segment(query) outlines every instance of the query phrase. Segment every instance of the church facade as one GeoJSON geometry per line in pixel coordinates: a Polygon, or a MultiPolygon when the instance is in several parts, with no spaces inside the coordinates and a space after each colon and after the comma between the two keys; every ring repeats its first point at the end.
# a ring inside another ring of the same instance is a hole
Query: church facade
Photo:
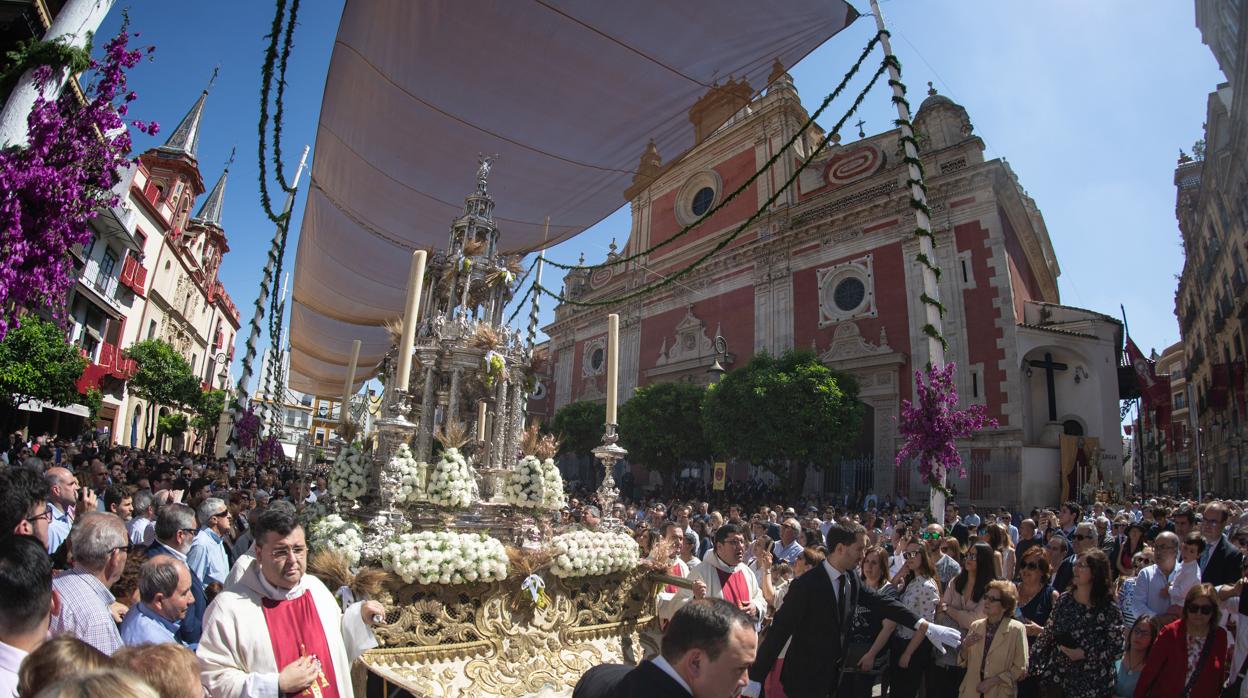
{"type": "MultiPolygon", "coordinates": [[[[810,494],[859,494],[926,499],[927,491],[911,468],[894,466],[901,401],[912,397],[915,370],[927,362],[916,241],[897,129],[826,148],[750,229],[689,274],[651,294],[607,308],[560,304],[548,328],[548,373],[531,402],[531,413],[547,418],[572,401],[605,399],[606,313],[621,314],[620,401],[640,386],[662,381],[709,382],[708,368],[717,360],[728,370],[744,365],[754,353],[810,349],[828,366],[856,377],[865,409],[863,433],[840,461],[813,468],[805,484],[810,494]]],[[[1103,474],[1121,467],[1117,372],[1122,325],[1106,315],[1061,305],[1056,281],[1060,271],[1041,213],[1004,159],[987,160],[965,109],[932,90],[915,115],[936,239],[949,362],[956,362],[958,390],[964,404],[982,404],[1000,424],[963,444],[968,477],[951,479],[960,501],[1011,506],[1053,505],[1060,496],[1060,434],[1096,438],[1103,474]]],[[[751,87],[734,81],[714,88],[689,111],[699,137],[696,147],[667,163],[652,145],[642,157],[634,184],[626,193],[632,211],[632,227],[621,254],[613,246],[608,259],[619,259],[677,236],[675,241],[625,265],[567,273],[562,287],[565,298],[608,300],[684,268],[719,243],[772,197],[824,134],[810,131],[739,196],[683,237],[677,235],[745,182],[795,134],[808,117],[790,77],[778,68],[766,93],[750,101],[751,87]]],[[[746,463],[731,464],[729,477],[751,477],[755,471],[746,463]]],[[[633,464],[638,482],[650,482],[643,464],[633,464]]]]}

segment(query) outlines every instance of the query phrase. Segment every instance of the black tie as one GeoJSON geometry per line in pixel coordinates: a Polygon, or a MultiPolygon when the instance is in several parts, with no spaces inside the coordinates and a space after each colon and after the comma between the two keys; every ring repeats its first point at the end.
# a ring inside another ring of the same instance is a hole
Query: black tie
{"type": "Polygon", "coordinates": [[[846,587],[847,575],[843,572],[838,578],[837,603],[838,617],[841,622],[844,622],[846,615],[846,587]]]}

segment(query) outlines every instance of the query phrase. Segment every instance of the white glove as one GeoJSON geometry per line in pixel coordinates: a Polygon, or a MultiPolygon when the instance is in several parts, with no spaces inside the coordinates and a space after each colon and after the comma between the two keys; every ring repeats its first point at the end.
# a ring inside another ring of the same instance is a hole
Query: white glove
{"type": "Polygon", "coordinates": [[[961,643],[961,633],[956,629],[949,627],[928,622],[927,626],[926,637],[933,645],[938,654],[943,655],[947,646],[950,649],[956,649],[961,643]]]}
{"type": "Polygon", "coordinates": [[[760,695],[762,686],[759,682],[754,681],[750,681],[745,688],[744,687],[739,695],[748,698],[756,698],[760,695]]]}

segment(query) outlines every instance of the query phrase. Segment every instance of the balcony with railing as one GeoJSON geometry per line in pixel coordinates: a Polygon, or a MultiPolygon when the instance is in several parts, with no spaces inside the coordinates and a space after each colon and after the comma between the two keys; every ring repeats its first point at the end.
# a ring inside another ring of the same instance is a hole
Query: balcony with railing
{"type": "Polygon", "coordinates": [[[122,350],[110,342],[101,342],[92,354],[85,355],[89,362],[77,383],[79,392],[84,393],[91,388],[100,389],[102,381],[106,378],[110,377],[119,381],[127,381],[137,373],[137,361],[127,358],[122,350]]]}

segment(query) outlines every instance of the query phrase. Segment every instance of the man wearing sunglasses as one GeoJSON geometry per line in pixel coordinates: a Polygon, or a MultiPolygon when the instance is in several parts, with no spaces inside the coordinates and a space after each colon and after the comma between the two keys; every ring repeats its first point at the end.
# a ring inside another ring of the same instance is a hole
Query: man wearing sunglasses
{"type": "Polygon", "coordinates": [[[1216,501],[1206,506],[1200,525],[1200,532],[1206,543],[1206,547],[1200,558],[1201,582],[1217,586],[1233,584],[1238,580],[1243,562],[1243,555],[1224,534],[1229,518],[1229,508],[1222,502],[1216,501]]]}
{"type": "Polygon", "coordinates": [[[934,523],[927,526],[921,535],[925,547],[931,558],[935,561],[935,566],[943,589],[951,580],[961,573],[961,567],[958,562],[941,551],[941,544],[944,534],[944,528],[939,524],[934,523]]]}

